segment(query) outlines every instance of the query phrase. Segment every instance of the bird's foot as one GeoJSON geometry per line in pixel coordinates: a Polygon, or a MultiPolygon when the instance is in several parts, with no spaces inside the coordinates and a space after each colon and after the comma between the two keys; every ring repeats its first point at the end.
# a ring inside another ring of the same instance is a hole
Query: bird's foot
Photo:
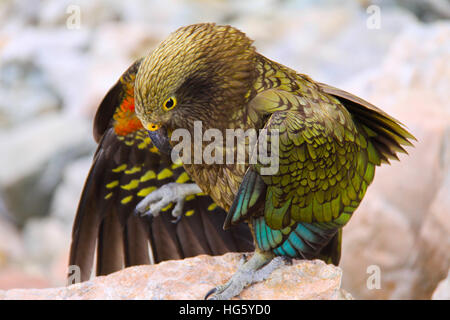
{"type": "Polygon", "coordinates": [[[181,217],[186,197],[190,195],[202,192],[200,188],[194,183],[187,183],[183,184],[177,183],[169,183],[162,186],[148,195],[137,204],[135,211],[137,215],[144,216],[150,215],[154,217],[158,216],[161,210],[170,204],[175,202],[175,206],[172,210],[172,216],[176,218],[175,222],[178,222],[181,217]]]}
{"type": "Polygon", "coordinates": [[[268,252],[255,252],[251,259],[246,262],[241,266],[238,269],[229,281],[225,284],[212,289],[206,294],[205,299],[216,300],[228,300],[240,294],[244,288],[250,285],[267,279],[271,273],[285,263],[285,259],[281,257],[274,257],[272,253],[268,252]]]}

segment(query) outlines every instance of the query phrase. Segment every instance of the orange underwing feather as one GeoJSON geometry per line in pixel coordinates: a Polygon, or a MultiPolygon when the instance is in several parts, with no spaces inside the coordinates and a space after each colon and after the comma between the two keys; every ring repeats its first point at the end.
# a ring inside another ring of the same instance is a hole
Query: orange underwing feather
{"type": "MultiPolygon", "coordinates": [[[[134,88],[129,82],[125,82],[122,78],[120,81],[126,86],[126,90],[122,101],[119,108],[117,108],[113,116],[114,122],[114,129],[117,135],[121,136],[125,136],[143,128],[142,124],[137,117],[135,112],[134,95],[134,88]]],[[[135,76],[130,77],[130,81],[134,81],[135,76]]]]}

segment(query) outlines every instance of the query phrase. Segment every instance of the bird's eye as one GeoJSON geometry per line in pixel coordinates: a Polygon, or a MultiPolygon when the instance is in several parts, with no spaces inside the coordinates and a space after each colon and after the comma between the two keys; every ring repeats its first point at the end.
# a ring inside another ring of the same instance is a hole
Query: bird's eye
{"type": "Polygon", "coordinates": [[[164,110],[168,111],[174,108],[175,107],[177,102],[175,98],[173,97],[168,98],[165,102],[164,101],[163,108],[164,110]]]}
{"type": "Polygon", "coordinates": [[[155,131],[159,129],[159,125],[154,123],[151,123],[147,125],[147,130],[151,131],[155,131]]]}

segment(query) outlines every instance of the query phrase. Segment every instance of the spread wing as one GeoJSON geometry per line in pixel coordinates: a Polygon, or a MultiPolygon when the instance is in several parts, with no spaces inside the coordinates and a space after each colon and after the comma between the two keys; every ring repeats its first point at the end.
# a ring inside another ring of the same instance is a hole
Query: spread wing
{"type": "Polygon", "coordinates": [[[182,219],[176,224],[172,223],[171,206],[164,208],[162,213],[157,218],[145,217],[138,217],[133,214],[137,203],[152,191],[165,184],[172,182],[184,183],[192,181],[181,165],[172,163],[169,157],[159,153],[150,140],[134,111],[134,79],[140,63],[138,59],[121,77],[104,98],[97,111],[94,122],[94,138],[99,144],[81,196],[73,227],[69,265],[78,265],[81,270],[81,280],[86,280],[90,277],[96,252],[96,275],[108,274],[128,266],[181,258],[203,254],[217,255],[232,251],[253,251],[253,241],[248,227],[244,225],[230,232],[222,229],[226,213],[214,204],[209,197],[201,194],[186,198],[182,219]]]}
{"type": "MultiPolygon", "coordinates": [[[[279,159],[279,169],[274,175],[261,175],[261,164],[251,166],[246,174],[227,217],[225,227],[236,223],[247,217],[251,217],[258,246],[264,250],[273,250],[276,254],[308,258],[323,258],[337,264],[339,258],[341,227],[346,224],[364,196],[368,185],[372,182],[376,166],[391,159],[397,159],[396,152],[406,152],[401,145],[412,145],[408,140],[414,138],[397,121],[379,109],[361,99],[340,90],[323,84],[309,89],[310,95],[297,94],[275,89],[265,91],[257,95],[252,102],[258,110],[270,110],[265,129],[279,131],[279,150],[273,155],[279,159]],[[263,210],[255,210],[261,205],[263,210]]],[[[269,139],[270,143],[274,144],[273,135],[269,139]]]]}

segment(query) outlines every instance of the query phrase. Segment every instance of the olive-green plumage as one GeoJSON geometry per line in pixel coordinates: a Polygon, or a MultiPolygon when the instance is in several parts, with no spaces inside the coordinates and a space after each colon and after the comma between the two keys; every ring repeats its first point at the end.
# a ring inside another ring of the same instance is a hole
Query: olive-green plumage
{"type": "Polygon", "coordinates": [[[215,202],[229,211],[225,224],[225,228],[244,220],[252,227],[257,250],[297,258],[319,258],[338,264],[340,254],[341,229],[348,221],[363,198],[368,186],[373,180],[376,166],[397,158],[396,152],[405,152],[402,146],[411,145],[408,139],[415,139],[399,122],[369,103],[344,91],[315,81],[257,53],[252,45],[252,41],[234,27],[200,24],[182,28],[170,35],[153,53],[143,60],[137,75],[135,91],[137,115],[145,126],[155,123],[171,132],[179,127],[193,131],[193,121],[202,121],[203,129],[216,128],[224,132],[228,128],[279,130],[279,170],[273,175],[261,175],[262,164],[243,165],[205,164],[184,164],[185,169],[205,193],[209,194],[215,202]],[[165,110],[161,105],[170,97],[176,97],[177,104],[172,110],[165,110]]]}

